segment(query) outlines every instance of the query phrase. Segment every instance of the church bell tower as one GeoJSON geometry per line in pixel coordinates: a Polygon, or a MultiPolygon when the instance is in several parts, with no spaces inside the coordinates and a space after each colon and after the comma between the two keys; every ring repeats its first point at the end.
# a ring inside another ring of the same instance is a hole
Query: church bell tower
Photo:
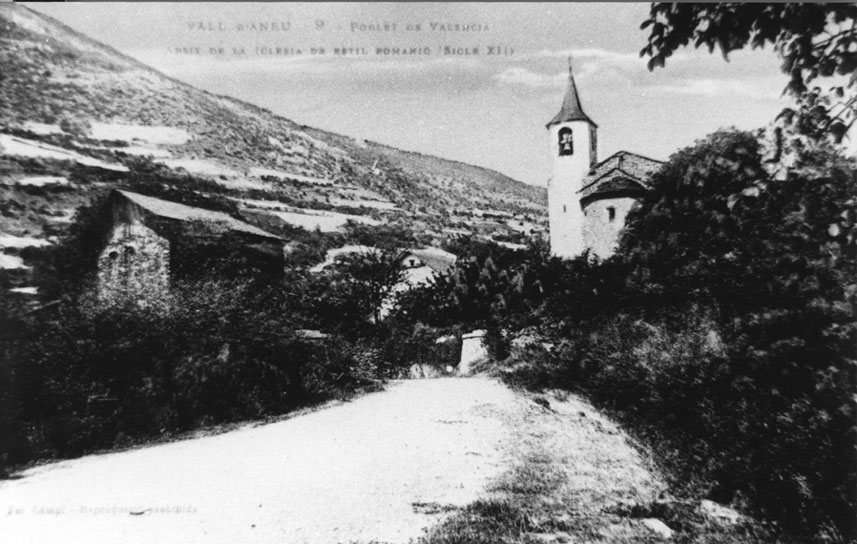
{"type": "Polygon", "coordinates": [[[564,98],[560,112],[546,125],[549,135],[550,152],[553,159],[552,175],[548,185],[549,217],[549,230],[551,255],[563,258],[573,258],[582,254],[585,248],[583,231],[584,217],[578,192],[582,189],[582,181],[597,161],[597,125],[583,112],[573,76],[571,58],[569,58],[569,76],[564,98]]]}

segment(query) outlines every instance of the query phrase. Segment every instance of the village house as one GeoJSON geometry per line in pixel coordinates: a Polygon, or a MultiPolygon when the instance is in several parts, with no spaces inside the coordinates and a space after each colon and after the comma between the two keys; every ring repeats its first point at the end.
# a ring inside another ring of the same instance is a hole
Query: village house
{"type": "Polygon", "coordinates": [[[453,254],[438,248],[428,247],[430,248],[411,249],[404,251],[399,260],[406,276],[400,285],[402,290],[426,283],[437,276],[450,273],[457,261],[457,257],[453,254]]]}
{"type": "Polygon", "coordinates": [[[143,305],[167,294],[174,280],[201,278],[211,275],[272,282],[281,278],[284,267],[284,243],[279,237],[220,212],[185,205],[128,191],[114,190],[109,197],[104,212],[109,221],[106,245],[100,251],[97,264],[96,289],[99,302],[106,304],[122,301],[133,301],[143,305]]]}

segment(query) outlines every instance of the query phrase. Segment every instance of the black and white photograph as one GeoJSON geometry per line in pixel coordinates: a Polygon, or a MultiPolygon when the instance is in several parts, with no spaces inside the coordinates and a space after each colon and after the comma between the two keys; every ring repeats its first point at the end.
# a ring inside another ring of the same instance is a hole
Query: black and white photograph
{"type": "Polygon", "coordinates": [[[0,543],[12,544],[857,544],[857,3],[531,2],[1,2],[0,7],[0,543]]]}

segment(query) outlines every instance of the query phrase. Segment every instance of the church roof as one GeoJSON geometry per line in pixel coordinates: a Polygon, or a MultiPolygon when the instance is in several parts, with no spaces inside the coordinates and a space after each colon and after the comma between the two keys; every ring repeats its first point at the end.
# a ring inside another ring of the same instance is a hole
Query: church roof
{"type": "Polygon", "coordinates": [[[663,162],[626,151],[619,151],[593,167],[583,181],[583,186],[580,192],[582,201],[591,201],[599,198],[622,193],[639,193],[649,189],[649,179],[661,166],[663,162]]]}
{"type": "Polygon", "coordinates": [[[583,112],[572,71],[571,59],[569,57],[569,70],[568,81],[561,110],[546,126],[549,127],[552,125],[569,121],[585,121],[597,127],[597,125],[583,112]]]}
{"type": "Polygon", "coordinates": [[[222,212],[193,207],[174,202],[127,191],[117,190],[116,192],[131,202],[157,216],[180,221],[208,221],[218,223],[230,230],[272,239],[279,240],[277,236],[251,225],[236,219],[222,212]]]}

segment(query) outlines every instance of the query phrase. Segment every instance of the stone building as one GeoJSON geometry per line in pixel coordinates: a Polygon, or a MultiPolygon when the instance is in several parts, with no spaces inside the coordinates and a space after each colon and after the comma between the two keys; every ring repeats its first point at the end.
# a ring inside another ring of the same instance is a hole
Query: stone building
{"type": "Polygon", "coordinates": [[[597,163],[597,126],[582,108],[569,60],[569,79],[560,111],[547,125],[553,162],[552,175],[548,184],[550,246],[552,255],[564,258],[574,258],[588,250],[591,255],[603,259],[614,253],[628,212],[640,196],[649,189],[648,179],[660,166],[661,162],[622,150],[597,163]]]}
{"type": "Polygon", "coordinates": [[[578,191],[580,204],[584,214],[583,227],[583,235],[584,247],[589,250],[591,255],[604,259],[612,255],[615,251],[627,214],[640,197],[649,189],[648,178],[661,167],[661,162],[639,155],[621,150],[594,166],[584,178],[582,188],[578,191]]]}
{"type": "Polygon", "coordinates": [[[106,242],[97,259],[96,288],[99,301],[104,304],[130,300],[142,305],[165,295],[174,280],[201,277],[211,274],[232,277],[272,280],[282,276],[284,265],[283,241],[278,237],[221,212],[198,208],[126,191],[114,190],[108,199],[105,215],[108,220],[106,242]]]}

